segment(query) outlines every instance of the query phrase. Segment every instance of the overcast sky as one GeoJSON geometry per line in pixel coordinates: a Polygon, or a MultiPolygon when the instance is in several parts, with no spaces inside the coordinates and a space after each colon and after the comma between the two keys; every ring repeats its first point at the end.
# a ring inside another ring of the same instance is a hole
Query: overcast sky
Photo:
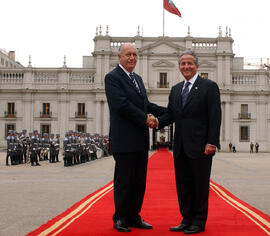
{"type": "MultiPolygon", "coordinates": [[[[91,54],[94,46],[93,42],[96,32],[96,26],[102,25],[104,35],[106,30],[106,25],[109,25],[109,36],[135,36],[137,32],[137,25],[143,26],[143,36],[162,36],[163,8],[163,0],[36,0],[0,0],[1,11],[0,16],[0,48],[10,51],[14,50],[16,54],[16,60],[27,66],[29,54],[32,58],[32,65],[36,67],[62,67],[64,55],[66,55],[68,67],[82,67],[82,56],[91,54]]],[[[189,24],[192,37],[218,37],[218,27],[222,25],[223,35],[227,26],[231,28],[234,41],[233,48],[235,55],[250,59],[270,57],[270,31],[269,27],[270,9],[270,0],[193,0],[172,0],[182,14],[182,18],[165,11],[165,36],[186,37],[189,24]]]]}

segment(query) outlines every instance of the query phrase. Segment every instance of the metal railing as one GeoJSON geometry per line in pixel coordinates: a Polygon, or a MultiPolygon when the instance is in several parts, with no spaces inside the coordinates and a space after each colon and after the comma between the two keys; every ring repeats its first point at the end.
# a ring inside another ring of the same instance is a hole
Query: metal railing
{"type": "Polygon", "coordinates": [[[243,120],[251,119],[251,113],[238,113],[238,119],[245,119],[243,120]]]}
{"type": "Polygon", "coordinates": [[[16,118],[17,116],[17,112],[12,113],[8,112],[4,112],[4,117],[7,118],[16,118]]]}
{"type": "Polygon", "coordinates": [[[52,112],[40,112],[40,118],[52,118],[52,112]]]}
{"type": "Polygon", "coordinates": [[[81,119],[79,118],[83,119],[86,119],[87,117],[87,112],[83,113],[79,112],[75,112],[75,118],[81,119]]]}

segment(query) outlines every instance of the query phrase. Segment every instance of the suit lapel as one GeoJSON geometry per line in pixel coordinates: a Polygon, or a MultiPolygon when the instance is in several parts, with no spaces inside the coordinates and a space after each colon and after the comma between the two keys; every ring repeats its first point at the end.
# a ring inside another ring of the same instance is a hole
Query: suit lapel
{"type": "Polygon", "coordinates": [[[182,106],[182,95],[181,97],[183,87],[184,85],[184,81],[182,81],[181,83],[180,81],[179,87],[180,88],[175,91],[177,91],[176,98],[177,107],[181,108],[182,106]]]}
{"type": "MultiPolygon", "coordinates": [[[[143,95],[141,94],[137,91],[137,90],[135,86],[128,75],[124,72],[122,68],[121,68],[118,64],[117,69],[121,76],[123,76],[125,82],[127,82],[139,95],[143,95]]],[[[134,72],[134,74],[136,78],[136,80],[141,90],[142,91],[141,87],[142,89],[142,87],[138,79],[137,80],[137,76],[134,72]]]]}
{"type": "Polygon", "coordinates": [[[140,89],[141,93],[138,92],[134,85],[133,86],[138,94],[144,97],[146,96],[146,94],[144,86],[142,79],[138,78],[137,74],[135,73],[134,73],[136,80],[140,89]]]}
{"type": "Polygon", "coordinates": [[[184,108],[187,107],[194,97],[196,97],[196,95],[198,92],[200,88],[201,79],[203,79],[199,76],[198,76],[195,82],[192,87],[190,92],[189,92],[187,100],[185,105],[184,108]]]}

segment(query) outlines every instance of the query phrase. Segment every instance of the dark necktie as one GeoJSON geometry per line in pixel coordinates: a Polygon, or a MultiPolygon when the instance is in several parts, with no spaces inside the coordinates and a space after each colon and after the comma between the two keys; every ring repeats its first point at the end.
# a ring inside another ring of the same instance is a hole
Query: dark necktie
{"type": "Polygon", "coordinates": [[[133,72],[132,71],[129,75],[135,87],[140,94],[140,89],[136,80],[133,72]]]}
{"type": "Polygon", "coordinates": [[[188,96],[189,90],[189,88],[188,88],[191,83],[190,82],[186,82],[185,85],[184,90],[182,92],[182,96],[181,94],[182,98],[182,109],[184,107],[188,96]]]}

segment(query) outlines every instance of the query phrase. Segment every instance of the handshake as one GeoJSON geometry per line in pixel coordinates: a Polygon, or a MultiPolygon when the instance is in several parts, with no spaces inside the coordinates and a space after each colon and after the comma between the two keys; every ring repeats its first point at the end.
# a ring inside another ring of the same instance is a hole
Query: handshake
{"type": "Polygon", "coordinates": [[[156,117],[152,114],[148,114],[147,116],[146,125],[150,128],[157,128],[158,126],[158,121],[156,117]]]}

